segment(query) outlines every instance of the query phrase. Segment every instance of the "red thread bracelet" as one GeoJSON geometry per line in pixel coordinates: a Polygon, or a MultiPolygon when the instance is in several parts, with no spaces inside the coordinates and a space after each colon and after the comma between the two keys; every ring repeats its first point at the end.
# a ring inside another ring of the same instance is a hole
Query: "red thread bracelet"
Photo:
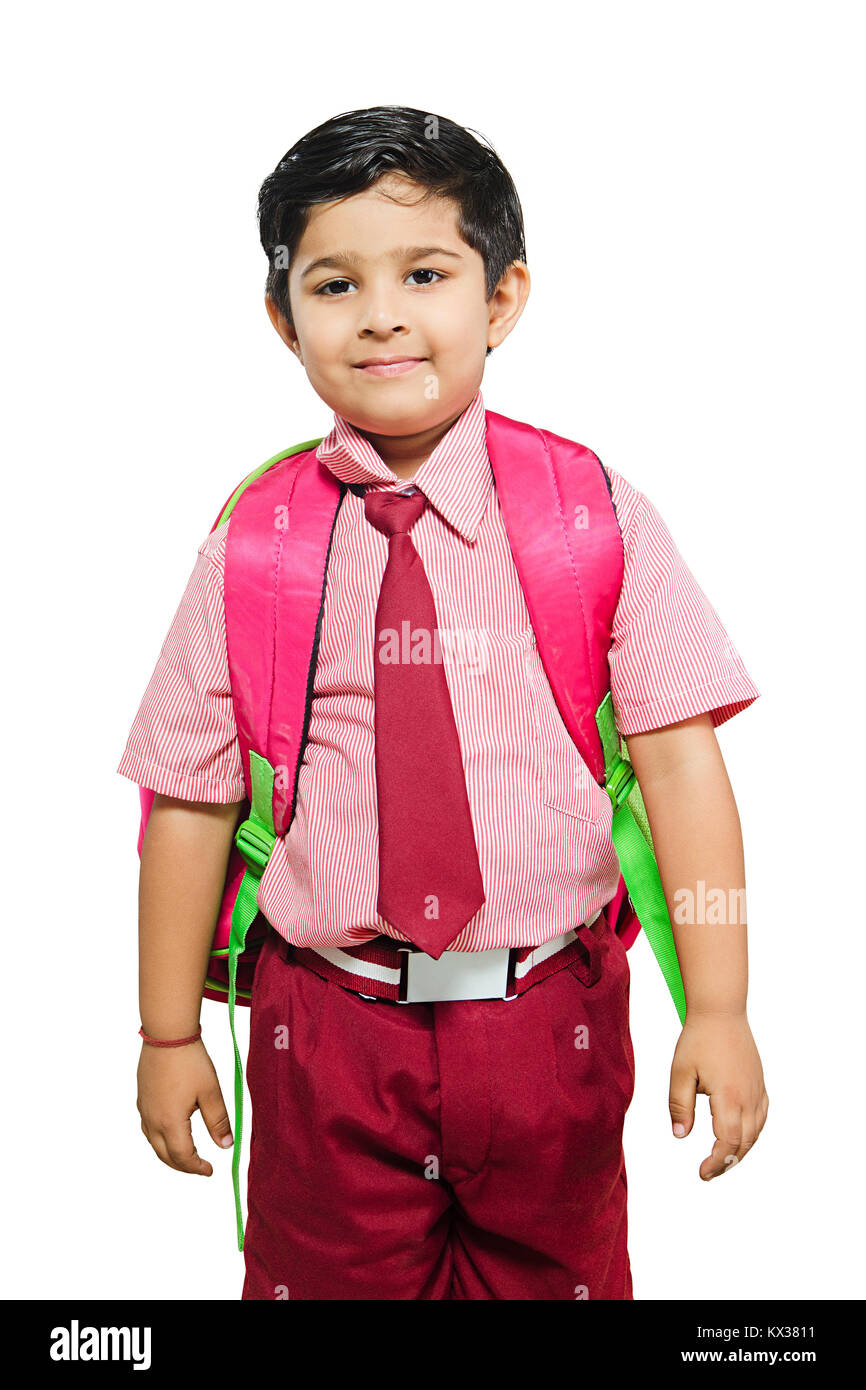
{"type": "Polygon", "coordinates": [[[202,1028],[201,1023],[196,1033],[188,1037],[176,1040],[157,1040],[145,1034],[143,1027],[139,1028],[139,1034],[143,1039],[145,1043],[158,1047],[177,1047],[191,1043],[195,1041],[201,1036],[202,1028]]]}

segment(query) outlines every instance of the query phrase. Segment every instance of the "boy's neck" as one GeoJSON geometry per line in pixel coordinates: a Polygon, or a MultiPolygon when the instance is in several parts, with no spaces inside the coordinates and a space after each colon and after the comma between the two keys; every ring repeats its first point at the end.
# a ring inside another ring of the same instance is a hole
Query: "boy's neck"
{"type": "Polygon", "coordinates": [[[411,481],[415,474],[463,412],[462,409],[451,418],[426,431],[407,436],[380,435],[366,430],[357,431],[369,441],[389,468],[401,479],[411,481]]]}

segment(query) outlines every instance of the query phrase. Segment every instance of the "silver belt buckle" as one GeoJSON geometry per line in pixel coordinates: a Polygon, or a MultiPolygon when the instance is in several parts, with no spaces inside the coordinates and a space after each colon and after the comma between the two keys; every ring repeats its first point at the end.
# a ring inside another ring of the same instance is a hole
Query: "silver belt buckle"
{"type": "Polygon", "coordinates": [[[511,948],[505,947],[471,952],[445,951],[438,960],[422,952],[412,952],[400,947],[406,958],[406,996],[405,1003],[506,998],[511,948]]]}

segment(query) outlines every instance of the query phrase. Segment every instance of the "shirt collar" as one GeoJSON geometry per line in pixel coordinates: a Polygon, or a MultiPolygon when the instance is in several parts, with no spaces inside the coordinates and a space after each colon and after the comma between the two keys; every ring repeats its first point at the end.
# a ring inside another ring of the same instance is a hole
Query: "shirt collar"
{"type": "MultiPolygon", "coordinates": [[[[411,479],[439,514],[468,541],[474,541],[490,498],[494,480],[486,445],[486,414],[480,390],[411,479]]],[[[406,480],[400,479],[382,459],[375,447],[344,418],[335,412],[333,429],[317,448],[316,455],[337,478],[349,484],[408,486],[406,480]]]]}

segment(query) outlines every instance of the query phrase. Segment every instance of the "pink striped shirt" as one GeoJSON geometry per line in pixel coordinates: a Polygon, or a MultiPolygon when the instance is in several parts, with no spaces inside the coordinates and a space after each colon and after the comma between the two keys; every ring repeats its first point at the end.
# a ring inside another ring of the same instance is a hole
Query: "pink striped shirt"
{"type": "MultiPolygon", "coordinates": [[[[563,723],[543,668],[500,510],[487,450],[483,400],[480,391],[411,479],[429,501],[411,533],[434,594],[439,629],[456,644],[443,640],[443,655],[462,752],[486,900],[453,945],[462,950],[538,945],[584,920],[613,897],[620,873],[611,838],[611,801],[587,769],[563,723]],[[460,646],[460,630],[473,634],[472,644],[460,646]]],[[[378,860],[374,742],[375,609],[388,552],[388,539],[365,520],[363,497],[347,491],[337,513],[330,554],[307,744],[299,776],[295,814],[287,835],[276,843],[261,881],[257,903],[267,919],[287,940],[299,945],[350,946],[382,933],[407,939],[377,914],[378,860]]],[[[718,726],[759,696],[715,611],[680,556],[662,519],[647,498],[608,468],[611,491],[624,539],[625,567],[610,651],[611,690],[619,729],[626,737],[708,711],[718,726]]],[[[223,599],[226,522],[206,537],[128,738],[117,772],[160,793],[195,801],[234,803],[246,796],[230,690],[223,599]]],[[[333,429],[317,450],[318,457],[345,483],[406,487],[363,436],[335,413],[333,429]]]]}

